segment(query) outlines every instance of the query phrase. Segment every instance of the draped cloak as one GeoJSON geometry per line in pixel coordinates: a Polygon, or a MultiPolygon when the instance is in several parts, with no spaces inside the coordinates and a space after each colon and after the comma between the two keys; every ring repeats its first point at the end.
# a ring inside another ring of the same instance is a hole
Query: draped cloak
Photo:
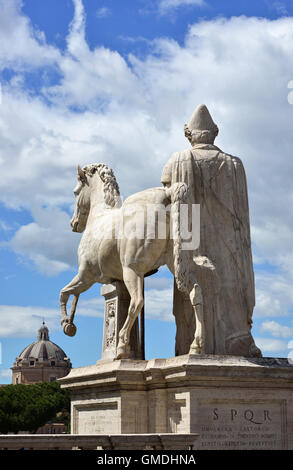
{"type": "MultiPolygon", "coordinates": [[[[161,182],[168,185],[177,182],[184,182],[190,187],[191,193],[190,203],[200,204],[200,244],[198,249],[190,253],[191,266],[196,275],[198,283],[202,289],[205,332],[205,354],[229,354],[249,356],[262,355],[256,347],[250,331],[255,300],[254,276],[252,260],[247,186],[244,168],[240,159],[222,152],[218,147],[210,144],[197,144],[190,149],[173,154],[163,169],[161,182]]],[[[194,336],[195,326],[194,314],[188,297],[179,291],[174,281],[174,298],[173,311],[177,326],[175,355],[187,354],[194,336]]]]}

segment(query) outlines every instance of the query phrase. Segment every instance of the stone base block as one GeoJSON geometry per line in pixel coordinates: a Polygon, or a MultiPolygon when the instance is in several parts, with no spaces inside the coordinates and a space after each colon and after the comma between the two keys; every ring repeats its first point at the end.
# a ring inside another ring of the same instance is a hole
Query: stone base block
{"type": "Polygon", "coordinates": [[[76,435],[39,434],[19,435],[0,435],[0,450],[101,450],[180,450],[190,450],[193,446],[197,436],[196,434],[154,434],[130,434],[108,435],[84,435],[80,434],[76,435]]]}
{"type": "Polygon", "coordinates": [[[216,449],[293,449],[293,365],[286,359],[263,358],[247,359],[242,357],[224,356],[201,356],[186,355],[167,359],[156,359],[147,361],[135,360],[104,361],[92,366],[72,370],[69,375],[59,380],[61,386],[68,389],[71,395],[71,428],[73,434],[107,434],[158,433],[199,434],[199,438],[195,441],[195,448],[207,450],[216,449]]]}

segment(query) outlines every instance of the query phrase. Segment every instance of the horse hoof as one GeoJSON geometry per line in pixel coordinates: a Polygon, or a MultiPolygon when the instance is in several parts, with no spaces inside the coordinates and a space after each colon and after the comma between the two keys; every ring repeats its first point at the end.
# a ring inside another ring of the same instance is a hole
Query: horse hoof
{"type": "Polygon", "coordinates": [[[197,348],[190,348],[189,353],[189,355],[200,355],[202,352],[200,348],[196,347],[197,348]]]}
{"type": "Polygon", "coordinates": [[[130,348],[126,346],[122,345],[124,346],[118,346],[116,355],[116,359],[126,359],[130,357],[130,348]]]}
{"type": "Polygon", "coordinates": [[[189,351],[189,355],[199,355],[203,353],[203,346],[201,346],[197,344],[192,344],[189,351]]]}
{"type": "Polygon", "coordinates": [[[66,335],[71,337],[75,336],[77,330],[76,326],[72,323],[68,323],[64,325],[63,330],[66,335]]]}

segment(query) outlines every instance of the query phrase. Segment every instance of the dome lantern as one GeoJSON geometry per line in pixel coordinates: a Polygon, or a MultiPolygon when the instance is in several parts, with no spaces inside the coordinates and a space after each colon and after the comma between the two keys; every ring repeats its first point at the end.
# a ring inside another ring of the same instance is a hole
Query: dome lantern
{"type": "Polygon", "coordinates": [[[46,325],[45,327],[45,323],[43,320],[43,323],[41,327],[39,328],[38,333],[38,341],[44,340],[45,341],[49,341],[49,331],[47,327],[46,325]]]}

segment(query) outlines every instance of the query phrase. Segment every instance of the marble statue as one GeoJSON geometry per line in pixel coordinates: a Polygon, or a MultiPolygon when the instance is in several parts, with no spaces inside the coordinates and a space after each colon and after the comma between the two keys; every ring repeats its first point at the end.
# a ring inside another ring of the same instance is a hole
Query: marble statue
{"type": "Polygon", "coordinates": [[[214,143],[219,130],[205,105],[199,105],[185,128],[185,134],[191,145],[189,149],[174,153],[164,167],[161,186],[136,193],[121,203],[118,184],[113,172],[107,165],[100,163],[78,167],[78,183],[74,190],[76,200],[71,225],[73,232],[83,232],[78,251],[79,273],[60,293],[61,321],[65,334],[72,336],[76,333],[74,317],[79,295],[97,282],[103,284],[101,291],[105,301],[102,355],[96,364],[72,369],[68,375],[59,380],[61,387],[69,390],[71,401],[71,432],[81,436],[103,436],[105,442],[104,449],[115,446],[122,434],[127,436],[123,449],[145,448],[145,436],[150,435],[149,447],[158,448],[157,436],[167,440],[164,449],[181,449],[184,441],[191,443],[195,450],[231,449],[246,450],[261,449],[293,449],[293,402],[292,398],[293,366],[289,359],[277,358],[263,358],[251,334],[255,294],[246,175],[241,160],[220,150],[214,143]],[[174,277],[174,294],[173,311],[176,321],[175,357],[145,360],[142,347],[143,329],[138,317],[144,302],[144,277],[152,274],[163,265],[167,265],[174,277]],[[69,295],[73,296],[71,312],[67,314],[69,295]],[[193,218],[194,209],[200,207],[200,217],[193,218]],[[215,432],[216,428],[226,429],[224,433],[215,432]],[[134,442],[132,436],[143,436],[134,442]],[[196,441],[191,441],[190,436],[197,436],[196,441]]]}
{"type": "Polygon", "coordinates": [[[172,183],[166,187],[151,188],[135,194],[126,199],[122,206],[119,194],[119,188],[113,172],[107,165],[99,163],[88,165],[83,168],[78,167],[78,183],[74,191],[76,199],[75,209],[71,222],[72,231],[83,232],[78,251],[79,268],[78,273],[70,283],[61,290],[60,299],[63,331],[71,337],[77,332],[73,321],[79,295],[97,282],[107,284],[117,281],[123,281],[130,295],[130,301],[127,318],[120,330],[116,358],[129,358],[131,353],[129,342],[131,329],[143,305],[143,286],[144,276],[160,266],[166,264],[175,277],[177,288],[188,296],[191,309],[195,317],[193,321],[195,325],[193,332],[194,336],[188,352],[199,355],[204,349],[204,332],[202,316],[202,301],[201,288],[197,281],[195,271],[190,271],[186,258],[187,250],[182,250],[180,211],[180,205],[188,202],[189,193],[187,185],[183,182],[172,183]],[[165,219],[165,236],[154,236],[162,228],[159,224],[161,217],[148,217],[149,207],[155,212],[166,208],[165,219]],[[71,314],[68,317],[66,306],[70,295],[73,295],[71,314]]]}
{"type": "MultiPolygon", "coordinates": [[[[191,190],[190,200],[191,204],[200,204],[200,244],[198,249],[190,252],[189,271],[194,273],[203,294],[203,320],[205,332],[205,343],[204,350],[206,354],[254,356],[261,356],[261,352],[256,346],[251,333],[252,317],[255,301],[254,275],[252,260],[247,186],[244,168],[240,159],[224,152],[213,144],[219,130],[205,105],[199,105],[194,112],[188,124],[184,126],[185,134],[191,144],[191,148],[173,154],[163,169],[161,181],[165,187],[171,187],[177,182],[185,182],[191,190]]],[[[188,353],[196,327],[194,316],[184,293],[179,291],[175,282],[173,312],[175,316],[177,328],[175,353],[179,355],[188,353]]]]}

